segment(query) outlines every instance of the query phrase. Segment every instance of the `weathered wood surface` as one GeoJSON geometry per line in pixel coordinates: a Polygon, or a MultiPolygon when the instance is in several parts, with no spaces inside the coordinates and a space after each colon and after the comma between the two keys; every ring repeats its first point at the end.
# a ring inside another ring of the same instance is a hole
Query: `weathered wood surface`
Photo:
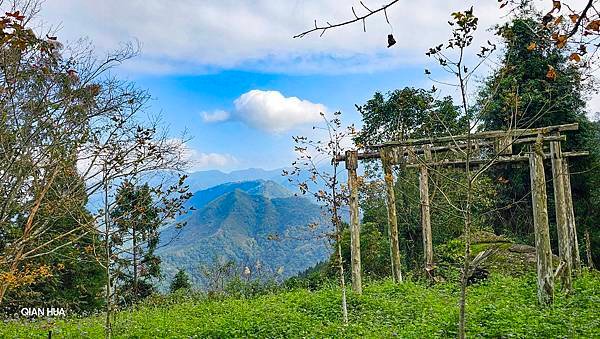
{"type": "Polygon", "coordinates": [[[386,187],[387,206],[388,216],[388,231],[390,243],[390,251],[392,271],[392,275],[394,282],[402,282],[401,262],[399,246],[397,218],[395,197],[394,188],[394,178],[389,156],[388,149],[384,148],[380,150],[386,187]]]}
{"type": "Polygon", "coordinates": [[[563,169],[563,161],[560,142],[550,142],[551,160],[553,181],[556,223],[558,236],[559,252],[559,256],[565,263],[564,274],[560,275],[563,283],[563,287],[568,291],[572,290],[572,259],[571,238],[567,222],[567,207],[565,195],[565,183],[563,169]]]}
{"type": "MultiPolygon", "coordinates": [[[[464,166],[466,162],[463,160],[443,161],[426,163],[428,167],[441,167],[445,166],[450,167],[460,167],[464,166]]],[[[527,161],[529,160],[529,156],[514,155],[512,156],[500,156],[493,160],[494,164],[495,163],[518,162],[527,161]]],[[[563,158],[570,157],[588,156],[589,152],[585,151],[580,151],[578,152],[563,152],[563,158]]],[[[492,160],[488,159],[470,159],[470,165],[477,165],[488,164],[492,160]]],[[[405,166],[408,168],[415,168],[420,167],[420,164],[409,164],[405,166]]],[[[544,154],[543,157],[545,159],[551,159],[551,154],[544,154]]]]}
{"type": "MultiPolygon", "coordinates": [[[[459,158],[465,148],[483,149],[481,158],[470,159],[469,163],[475,166],[509,162],[529,161],[531,179],[538,280],[538,297],[541,304],[550,304],[553,299],[554,284],[548,218],[547,196],[543,161],[551,158],[554,183],[557,222],[559,231],[559,245],[561,259],[565,262],[561,270],[565,287],[571,289],[571,271],[575,268],[579,267],[580,263],[569,173],[566,158],[589,155],[587,151],[561,152],[559,143],[567,138],[559,132],[578,130],[578,124],[566,124],[547,127],[504,131],[491,131],[464,135],[396,141],[366,147],[368,151],[337,156],[333,161],[339,162],[343,161],[356,163],[360,160],[371,159],[381,159],[385,177],[392,270],[394,281],[402,281],[398,235],[397,215],[395,203],[393,165],[402,164],[403,168],[420,168],[420,187],[424,253],[427,267],[433,263],[433,250],[431,244],[430,208],[428,198],[428,169],[439,166],[458,167],[465,165],[466,161],[459,158]],[[433,162],[430,156],[420,157],[419,155],[431,152],[453,152],[459,155],[458,159],[433,162]],[[532,143],[529,154],[512,155],[512,145],[532,143]],[[550,154],[543,154],[543,142],[550,142],[551,150],[550,154]]],[[[357,179],[349,167],[349,182],[357,179]]],[[[350,207],[358,219],[358,203],[356,199],[356,207],[350,207]]],[[[359,221],[351,220],[352,226],[359,225],[359,221]]],[[[357,192],[350,194],[357,197],[357,192]]],[[[352,233],[359,235],[359,231],[352,233]]]]}
{"type": "Polygon", "coordinates": [[[350,212],[351,253],[351,262],[352,288],[355,293],[362,294],[362,277],[361,260],[360,237],[360,221],[358,197],[358,180],[357,176],[358,160],[358,151],[347,151],[346,154],[347,158],[346,165],[348,172],[348,184],[350,192],[349,202],[350,212]]]}
{"type": "MultiPolygon", "coordinates": [[[[428,187],[428,167],[423,163],[420,168],[420,173],[419,180],[421,216],[422,231],[425,265],[426,272],[430,272],[433,268],[433,253],[432,236],[430,212],[429,185],[428,187]]],[[[431,152],[427,149],[425,149],[425,161],[431,161],[431,152]]]]}
{"type": "Polygon", "coordinates": [[[531,153],[529,154],[530,172],[530,176],[532,192],[532,200],[537,267],[537,293],[540,304],[545,305],[551,304],[553,300],[554,286],[552,259],[552,254],[550,244],[550,240],[547,205],[546,184],[543,163],[543,153],[541,140],[531,146],[531,153]]]}
{"type": "MultiPolygon", "coordinates": [[[[578,130],[578,123],[558,125],[537,128],[488,131],[461,135],[431,138],[413,139],[397,141],[390,141],[385,143],[366,146],[367,151],[359,153],[358,160],[380,158],[380,154],[379,150],[384,147],[394,146],[395,152],[398,152],[398,146],[402,149],[402,154],[407,155],[408,151],[401,146],[410,146],[431,145],[431,151],[434,152],[452,150],[458,150],[468,147],[464,140],[469,140],[473,147],[477,148],[492,145],[499,154],[506,155],[511,154],[512,144],[530,143],[535,142],[539,134],[546,141],[558,141],[554,138],[560,138],[560,141],[565,141],[564,136],[547,135],[558,132],[578,130]],[[537,137],[524,138],[528,136],[535,136],[537,137]]],[[[338,155],[334,160],[340,162],[345,161],[345,155],[338,155]]],[[[423,148],[419,147],[414,149],[415,154],[423,154],[423,148]]]]}
{"type": "Polygon", "coordinates": [[[592,269],[596,268],[595,267],[593,260],[591,248],[591,244],[590,233],[588,228],[585,228],[584,233],[585,248],[586,254],[587,264],[588,268],[592,269]]]}
{"type": "Polygon", "coordinates": [[[572,258],[573,262],[572,267],[574,271],[578,271],[581,267],[581,261],[575,218],[573,202],[572,197],[572,192],[569,166],[568,161],[565,157],[563,160],[563,175],[565,190],[565,199],[567,211],[567,223],[571,240],[572,258]]]}
{"type": "Polygon", "coordinates": [[[454,142],[468,140],[503,138],[508,136],[517,137],[521,137],[535,135],[543,135],[555,132],[572,131],[578,130],[578,126],[577,122],[572,124],[567,124],[550,126],[539,128],[505,130],[487,131],[483,132],[459,135],[430,138],[412,139],[400,141],[392,141],[370,146],[376,148],[390,146],[413,146],[427,144],[432,144],[448,142],[454,142]]]}
{"type": "MultiPolygon", "coordinates": [[[[410,161],[408,148],[402,147],[401,150],[392,148],[390,159],[391,164],[399,164],[404,163],[409,168],[419,167],[421,163],[410,161]]],[[[469,162],[474,165],[486,164],[493,160],[496,163],[528,161],[529,157],[524,155],[519,155],[505,156],[501,155],[495,158],[473,159],[469,162]]],[[[445,160],[434,162],[428,162],[427,166],[460,166],[466,164],[462,158],[458,160],[445,160]]],[[[380,152],[369,152],[365,153],[358,153],[358,160],[380,159],[380,152]]],[[[586,151],[574,151],[572,152],[563,152],[563,158],[586,156],[590,154],[586,151]]],[[[346,160],[346,156],[338,156],[335,160],[338,162],[342,162],[346,160]]],[[[421,148],[413,150],[415,154],[422,154],[421,148]]],[[[551,159],[551,154],[545,154],[544,159],[551,159]]],[[[432,152],[436,147],[431,147],[432,152]]]]}

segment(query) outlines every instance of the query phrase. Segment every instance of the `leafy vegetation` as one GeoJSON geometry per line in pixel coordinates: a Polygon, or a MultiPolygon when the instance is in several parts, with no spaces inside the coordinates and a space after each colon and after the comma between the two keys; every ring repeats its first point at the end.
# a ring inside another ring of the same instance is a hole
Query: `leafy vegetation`
{"type": "MultiPolygon", "coordinates": [[[[600,124],[585,117],[585,96],[592,89],[580,64],[590,40],[581,40],[577,52],[565,48],[569,39],[581,32],[581,38],[600,32],[600,20],[582,19],[591,5],[561,26],[561,1],[553,1],[553,9],[544,16],[523,8],[496,32],[504,45],[498,69],[485,78],[474,100],[469,99],[468,82],[497,46],[488,41],[478,55],[481,63],[472,65],[469,56],[479,21],[472,8],[451,14],[449,39],[425,53],[457,81],[461,104],[430,90],[409,87],[374,96],[357,108],[362,117],[362,130],[342,128],[341,112],[322,114],[328,141],[316,135],[294,137],[298,159],[283,173],[304,193],[325,206],[294,195],[278,183],[266,180],[226,183],[191,194],[184,174],[171,186],[149,180],[146,175],[185,169],[185,138],[170,138],[145,111],[150,96],[144,91],[109,76],[108,69],[136,54],[130,46],[99,62],[87,48],[64,48],[55,37],[38,35],[27,26],[36,10],[6,12],[1,18],[0,67],[0,163],[2,207],[0,211],[0,299],[5,313],[16,315],[0,328],[2,338],[46,337],[49,331],[60,337],[310,337],[595,337],[600,333],[600,276],[597,271],[578,272],[570,290],[571,268],[560,271],[570,247],[561,247],[561,258],[552,257],[547,223],[536,222],[536,233],[543,226],[548,245],[536,250],[547,255],[546,266],[537,257],[538,281],[548,280],[547,288],[536,288],[534,243],[528,169],[509,164],[487,171],[494,163],[472,138],[473,132],[579,122],[579,133],[568,136],[564,150],[590,150],[590,157],[570,160],[573,194],[580,239],[585,239],[588,266],[598,257],[600,233],[600,124]],[[363,177],[356,177],[358,150],[346,152],[345,140],[351,138],[356,149],[373,152],[364,158],[376,158],[380,142],[427,138],[420,150],[422,164],[412,163],[418,142],[405,143],[397,162],[399,170],[387,162],[389,148],[379,154],[386,166],[384,179],[376,172],[377,166],[370,162],[363,177]],[[18,308],[39,306],[59,303],[71,313],[68,318],[30,320],[21,318],[18,308]],[[155,285],[162,272],[172,279],[168,295],[157,294],[155,285]],[[339,215],[346,204],[352,207],[352,234],[339,215]],[[460,135],[464,142],[442,145],[430,138],[460,135]],[[103,209],[89,208],[88,199],[102,194],[103,209]],[[554,303],[547,307],[537,293],[555,294],[554,303]],[[331,173],[316,165],[334,159],[331,173]],[[461,168],[441,168],[432,161],[449,162],[461,168]],[[342,157],[348,171],[348,180],[342,180],[342,157]],[[97,312],[104,307],[105,313],[82,317],[83,312],[97,312]],[[490,163],[475,168],[472,159],[490,163]]],[[[273,178],[269,171],[249,170],[194,183],[197,187],[254,172],[257,177],[273,178]]],[[[383,6],[367,15],[350,21],[305,32],[323,31],[364,19],[383,10],[397,2],[383,6]]],[[[515,154],[531,153],[531,148],[515,146],[515,154]]],[[[536,145],[542,165],[543,157],[540,134],[536,145]]],[[[546,205],[535,215],[547,220],[546,205]]],[[[390,33],[388,48],[397,43],[390,33]]],[[[542,178],[534,188],[546,188],[542,178]]],[[[551,212],[553,228],[559,222],[551,212]]],[[[537,177],[544,177],[541,165],[537,177]]]]}
{"type": "Polygon", "coordinates": [[[187,289],[191,288],[191,285],[189,281],[189,278],[185,270],[180,269],[175,275],[172,281],[169,289],[171,293],[175,292],[181,289],[187,289]]]}
{"type": "Polygon", "coordinates": [[[144,298],[151,294],[153,287],[150,279],[160,277],[160,259],[153,254],[159,241],[160,211],[154,204],[152,193],[148,185],[136,186],[130,182],[124,181],[117,190],[116,205],[111,214],[112,219],[116,225],[116,229],[111,238],[113,245],[117,248],[112,250],[114,254],[126,243],[131,243],[130,253],[116,260],[117,272],[115,278],[122,287],[121,292],[123,298],[129,302],[144,298]]]}
{"type": "MultiPolygon", "coordinates": [[[[367,285],[362,296],[349,294],[349,325],[343,326],[340,320],[339,307],[340,292],[333,286],[313,292],[303,289],[275,293],[247,299],[231,297],[223,300],[209,300],[203,294],[183,293],[151,298],[133,310],[123,311],[117,314],[113,329],[115,337],[132,338],[162,337],[189,338],[255,337],[264,338],[303,337],[356,337],[381,338],[397,336],[403,338],[438,338],[455,336],[457,331],[458,312],[456,305],[458,298],[457,284],[440,284],[430,287],[416,281],[407,281],[402,284],[393,284],[388,280],[367,285]]],[[[534,275],[515,277],[496,275],[472,287],[467,307],[469,318],[468,335],[475,337],[517,337],[524,338],[595,337],[600,329],[600,274],[587,272],[575,280],[573,295],[567,297],[559,293],[552,308],[538,308],[534,275]]],[[[101,317],[90,317],[23,324],[9,322],[0,329],[0,336],[7,338],[45,338],[49,330],[61,337],[69,338],[102,337],[103,326],[101,317]]]]}
{"type": "MultiPolygon", "coordinates": [[[[522,16],[498,28],[498,32],[504,43],[501,67],[488,77],[480,89],[478,107],[482,116],[482,127],[487,130],[505,129],[509,127],[527,128],[579,122],[579,131],[568,135],[565,150],[582,149],[590,151],[590,156],[569,159],[570,171],[579,175],[573,175],[572,186],[573,199],[579,226],[579,239],[583,239],[585,228],[591,228],[594,261],[600,261],[598,228],[589,226],[600,224],[600,204],[596,172],[587,169],[600,167],[600,153],[598,145],[600,133],[599,125],[590,121],[585,114],[584,96],[590,85],[584,78],[584,74],[550,38],[550,31],[537,27],[535,13],[522,16]],[[555,75],[554,79],[547,77],[550,67],[555,75]]],[[[509,163],[496,166],[490,170],[489,175],[495,184],[498,193],[494,211],[491,215],[491,222],[497,234],[509,234],[528,244],[533,244],[531,206],[529,169],[525,166],[509,163]]],[[[549,206],[553,204],[553,190],[549,186],[549,206]]],[[[516,147],[515,152],[523,151],[523,147],[516,147]]],[[[550,215],[551,223],[555,223],[554,216],[550,215]]]]}

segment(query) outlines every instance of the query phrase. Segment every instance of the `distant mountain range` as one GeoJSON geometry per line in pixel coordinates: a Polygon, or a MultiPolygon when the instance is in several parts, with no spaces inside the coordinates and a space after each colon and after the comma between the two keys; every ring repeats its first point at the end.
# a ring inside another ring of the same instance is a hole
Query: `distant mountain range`
{"type": "MultiPolygon", "coordinates": [[[[272,170],[267,170],[256,168],[251,168],[242,170],[234,171],[227,173],[216,170],[201,171],[189,173],[186,182],[192,192],[205,189],[226,183],[233,183],[247,181],[261,180],[274,182],[286,188],[294,193],[299,192],[295,179],[306,180],[311,176],[308,172],[302,172],[299,178],[293,177],[294,181],[290,182],[288,177],[282,175],[285,168],[281,168],[272,170]]],[[[339,166],[338,180],[345,183],[347,179],[347,174],[344,166],[339,166]]],[[[331,172],[331,166],[322,166],[318,171],[331,172]]],[[[319,185],[319,189],[323,188],[319,185]]]]}
{"type": "Polygon", "coordinates": [[[205,189],[226,183],[232,183],[244,181],[265,180],[269,180],[286,186],[287,179],[282,174],[283,169],[266,170],[257,168],[248,168],[250,169],[238,170],[227,173],[216,170],[200,171],[190,173],[186,181],[192,191],[202,190],[205,189]]]}
{"type": "MultiPolygon", "coordinates": [[[[284,168],[270,170],[266,170],[258,168],[250,168],[248,169],[234,171],[227,173],[215,170],[200,171],[189,173],[185,182],[189,187],[189,192],[195,192],[228,183],[236,183],[259,180],[268,181],[276,183],[295,194],[300,195],[297,184],[297,180],[308,181],[310,174],[304,171],[299,177],[293,177],[290,183],[289,178],[282,175],[284,168]]],[[[176,182],[178,178],[176,174],[169,172],[159,172],[147,174],[142,178],[142,182],[146,181],[153,185],[157,185],[163,182],[167,184],[176,182]]],[[[103,192],[99,191],[88,197],[88,207],[92,212],[102,208],[103,198],[103,192]]],[[[347,178],[347,173],[342,167],[340,169],[338,182],[346,182],[347,178]]],[[[324,188],[321,182],[317,187],[311,182],[309,186],[315,191],[324,188]]],[[[323,166],[320,170],[325,172],[331,172],[330,166],[323,166]]],[[[110,188],[110,195],[113,195],[117,186],[110,188]]],[[[307,198],[314,200],[312,196],[306,195],[307,198]]]]}
{"type": "MultiPolygon", "coordinates": [[[[162,245],[158,252],[162,260],[162,268],[168,282],[180,267],[187,271],[194,283],[201,286],[206,284],[206,280],[199,268],[203,265],[211,265],[216,260],[234,260],[239,267],[246,266],[259,269],[264,273],[285,278],[304,270],[329,257],[330,249],[323,234],[328,225],[327,218],[323,217],[321,207],[302,197],[296,197],[293,192],[273,180],[255,180],[223,183],[196,192],[188,202],[188,206],[193,206],[196,210],[186,216],[188,224],[180,230],[170,226],[161,232],[162,245]]],[[[196,180],[228,180],[250,174],[268,176],[276,171],[248,170],[222,175],[216,171],[202,172],[191,179],[196,180]]]]}

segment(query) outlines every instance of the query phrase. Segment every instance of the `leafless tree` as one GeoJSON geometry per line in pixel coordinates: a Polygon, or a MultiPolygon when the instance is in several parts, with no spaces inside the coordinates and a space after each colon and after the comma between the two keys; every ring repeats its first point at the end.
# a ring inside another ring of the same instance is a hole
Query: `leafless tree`
{"type": "Polygon", "coordinates": [[[305,136],[295,136],[294,140],[296,144],[295,149],[299,156],[297,160],[292,163],[292,169],[283,171],[289,180],[296,183],[301,193],[311,195],[319,202],[324,204],[333,227],[333,233],[328,227],[325,231],[335,243],[336,264],[339,276],[339,280],[342,296],[342,309],[343,323],[348,324],[348,315],[345,276],[341,245],[343,227],[340,212],[341,208],[347,204],[348,197],[340,185],[339,178],[339,163],[335,160],[341,153],[343,149],[343,143],[349,135],[353,134],[353,128],[343,129],[340,117],[341,112],[336,112],[331,119],[327,118],[324,113],[320,113],[326,126],[314,128],[325,132],[326,136],[324,140],[313,140],[305,136]],[[333,161],[330,171],[323,169],[322,161],[333,161]],[[304,175],[308,175],[308,179],[304,179],[304,175]]]}

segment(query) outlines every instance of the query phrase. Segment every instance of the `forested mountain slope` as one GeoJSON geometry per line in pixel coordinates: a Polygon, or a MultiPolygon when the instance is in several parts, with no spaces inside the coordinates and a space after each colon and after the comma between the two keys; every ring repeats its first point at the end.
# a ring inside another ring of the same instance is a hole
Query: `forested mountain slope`
{"type": "Polygon", "coordinates": [[[196,284],[204,285],[206,280],[201,271],[201,266],[210,266],[217,262],[235,261],[237,268],[248,266],[254,276],[258,274],[273,277],[287,277],[326,259],[329,253],[329,247],[322,234],[326,225],[320,207],[301,197],[294,197],[292,193],[273,181],[255,181],[224,184],[195,193],[188,203],[197,209],[186,217],[187,223],[182,229],[168,228],[161,235],[163,245],[158,252],[162,260],[162,267],[168,281],[176,272],[179,267],[185,269],[196,284]]]}

